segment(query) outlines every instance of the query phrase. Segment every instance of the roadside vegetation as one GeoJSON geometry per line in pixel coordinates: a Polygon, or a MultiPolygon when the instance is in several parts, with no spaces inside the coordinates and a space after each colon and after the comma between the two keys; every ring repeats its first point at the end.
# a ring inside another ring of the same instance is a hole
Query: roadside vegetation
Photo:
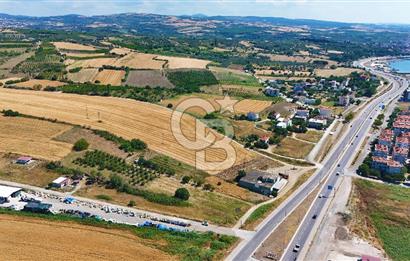
{"type": "Polygon", "coordinates": [[[410,242],[410,190],[404,187],[382,184],[360,179],[354,179],[354,195],[353,202],[357,197],[357,202],[354,203],[354,216],[351,220],[351,227],[354,233],[373,241],[371,237],[376,237],[379,242],[390,258],[395,261],[401,261],[410,260],[410,250],[409,246],[410,242]]]}

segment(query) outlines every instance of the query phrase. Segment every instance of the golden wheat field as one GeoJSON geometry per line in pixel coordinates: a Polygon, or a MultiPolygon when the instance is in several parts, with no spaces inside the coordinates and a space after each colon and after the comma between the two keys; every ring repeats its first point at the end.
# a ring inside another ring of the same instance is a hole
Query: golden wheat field
{"type": "Polygon", "coordinates": [[[88,82],[94,82],[94,80],[96,76],[98,73],[98,69],[94,68],[84,68],[86,69],[82,69],[78,72],[74,73],[69,73],[67,74],[67,78],[72,81],[77,82],[83,83],[88,82]]]}
{"type": "Polygon", "coordinates": [[[89,51],[95,51],[96,49],[95,47],[91,46],[84,45],[75,43],[65,42],[53,42],[53,44],[57,49],[72,50],[89,51]]]}
{"type": "Polygon", "coordinates": [[[43,80],[33,79],[28,81],[22,82],[15,84],[15,86],[25,88],[32,88],[37,85],[43,87],[59,87],[65,85],[65,83],[63,82],[57,81],[43,80]]]}
{"type": "MultiPolygon", "coordinates": [[[[138,138],[146,142],[151,149],[203,170],[209,169],[209,163],[196,163],[194,151],[179,144],[171,131],[171,111],[161,106],[132,100],[112,97],[81,96],[81,95],[20,90],[8,89],[0,89],[0,109],[11,109],[25,114],[48,118],[99,129],[105,130],[127,139],[138,138]]],[[[190,139],[195,139],[195,126],[205,126],[199,120],[195,120],[191,115],[183,114],[181,124],[181,129],[184,135],[190,139]]],[[[236,152],[235,165],[253,159],[254,154],[246,150],[236,143],[232,142],[236,152]]],[[[226,157],[225,151],[221,149],[211,149],[207,148],[205,155],[208,162],[223,161],[226,157]]],[[[201,135],[197,141],[206,143],[201,135]]],[[[223,137],[208,129],[221,139],[223,137]]]]}
{"type": "Polygon", "coordinates": [[[71,126],[62,124],[48,122],[48,121],[16,117],[8,117],[0,116],[0,152],[10,152],[22,155],[29,155],[33,157],[49,160],[60,160],[70,152],[72,145],[68,143],[53,140],[52,138],[66,131],[71,128],[71,126]]]}
{"type": "Polygon", "coordinates": [[[272,102],[270,101],[254,100],[247,99],[245,99],[240,101],[234,106],[235,112],[235,113],[244,114],[250,112],[254,112],[259,113],[266,109],[267,108],[272,105],[272,102]]]}
{"type": "Polygon", "coordinates": [[[65,222],[48,221],[35,218],[13,216],[9,215],[0,215],[0,228],[2,232],[0,239],[0,249],[2,260],[74,260],[93,261],[100,260],[104,261],[113,260],[137,260],[148,261],[154,259],[158,261],[173,260],[179,259],[148,245],[153,243],[150,241],[142,240],[130,232],[114,229],[107,229],[65,222]]]}
{"type": "Polygon", "coordinates": [[[100,81],[101,84],[108,85],[108,84],[112,85],[117,86],[121,85],[121,80],[123,79],[125,75],[125,71],[119,70],[104,70],[99,72],[97,72],[99,73],[95,76],[94,81],[100,81]]]}
{"type": "Polygon", "coordinates": [[[115,66],[122,67],[120,66],[125,66],[134,69],[154,69],[152,70],[160,69],[162,68],[165,62],[164,61],[156,60],[156,55],[150,54],[132,52],[119,59],[115,62],[115,66]]]}
{"type": "Polygon", "coordinates": [[[205,60],[191,58],[177,57],[165,56],[157,56],[156,59],[158,60],[162,60],[167,61],[167,62],[166,66],[170,69],[181,69],[185,68],[200,69],[205,69],[207,65],[212,62],[205,60]]]}
{"type": "Polygon", "coordinates": [[[105,54],[103,53],[84,53],[72,51],[68,52],[62,52],[60,53],[69,57],[84,58],[88,57],[105,56],[105,54]]]}

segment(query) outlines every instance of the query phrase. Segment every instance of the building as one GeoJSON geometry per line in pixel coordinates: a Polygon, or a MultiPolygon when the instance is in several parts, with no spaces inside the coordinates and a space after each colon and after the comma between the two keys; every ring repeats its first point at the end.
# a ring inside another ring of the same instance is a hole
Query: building
{"type": "Polygon", "coordinates": [[[410,88],[409,88],[405,90],[402,97],[402,101],[406,102],[410,102],[410,88]]]}
{"type": "Polygon", "coordinates": [[[366,255],[362,255],[360,261],[381,261],[381,259],[377,257],[366,255]]]}
{"type": "Polygon", "coordinates": [[[269,141],[270,136],[268,135],[262,135],[260,138],[261,141],[267,144],[269,141]]]}
{"type": "Polygon", "coordinates": [[[239,186],[246,188],[254,192],[262,194],[266,196],[269,196],[278,192],[286,185],[287,181],[277,174],[272,174],[267,172],[259,171],[253,171],[248,173],[238,181],[239,186]],[[285,182],[281,180],[285,180],[285,182]]]}
{"type": "Polygon", "coordinates": [[[324,128],[327,124],[327,120],[325,118],[318,116],[317,117],[309,119],[308,122],[308,127],[311,128],[319,129],[320,130],[324,128]]]}
{"type": "Polygon", "coordinates": [[[24,206],[23,211],[38,213],[42,213],[47,214],[45,213],[50,213],[50,209],[52,206],[51,204],[35,202],[29,202],[24,206]]]}
{"type": "Polygon", "coordinates": [[[320,107],[319,110],[319,116],[323,117],[327,119],[332,119],[333,117],[333,113],[331,109],[323,107],[320,107]]]}
{"type": "Polygon", "coordinates": [[[58,178],[53,181],[52,182],[52,186],[56,188],[61,188],[69,185],[70,183],[70,179],[65,177],[60,177],[58,178]]]}
{"type": "Polygon", "coordinates": [[[16,164],[27,165],[31,163],[32,162],[32,158],[31,157],[24,156],[17,158],[16,163],[16,164]]]}
{"type": "Polygon", "coordinates": [[[0,185],[0,204],[6,203],[10,201],[10,198],[15,198],[19,196],[22,190],[22,188],[8,186],[4,186],[0,185]]]}
{"type": "Polygon", "coordinates": [[[294,118],[299,119],[306,121],[308,120],[309,116],[309,110],[297,110],[295,114],[294,118]]]}
{"type": "Polygon", "coordinates": [[[394,160],[384,158],[380,157],[374,157],[373,155],[372,159],[372,163],[371,167],[387,173],[390,174],[396,174],[400,173],[403,167],[403,166],[401,163],[394,160]]]}
{"type": "Polygon", "coordinates": [[[377,144],[376,143],[375,148],[372,154],[376,157],[380,157],[387,158],[389,154],[389,147],[385,145],[377,144]]]}
{"type": "Polygon", "coordinates": [[[401,163],[401,164],[405,164],[406,160],[407,161],[409,149],[407,148],[395,146],[393,149],[392,156],[393,160],[394,160],[401,163]]]}
{"type": "Polygon", "coordinates": [[[259,114],[257,113],[252,112],[248,112],[247,115],[247,119],[250,121],[257,121],[259,118],[259,114]]]}
{"type": "Polygon", "coordinates": [[[305,83],[298,83],[294,85],[293,88],[293,93],[296,95],[305,95],[306,93],[304,89],[305,87],[305,83]]]}
{"type": "Polygon", "coordinates": [[[400,136],[396,137],[396,140],[395,145],[398,147],[405,148],[409,148],[409,139],[407,137],[403,136],[400,136]]]}
{"type": "Polygon", "coordinates": [[[268,96],[272,97],[276,97],[280,95],[280,93],[279,89],[274,88],[269,86],[270,87],[266,87],[264,91],[265,95],[268,96]]]}
{"type": "Polygon", "coordinates": [[[292,121],[289,119],[284,119],[282,120],[278,120],[278,124],[277,122],[276,127],[281,128],[287,129],[285,128],[292,126],[292,121]]]}
{"type": "Polygon", "coordinates": [[[393,136],[393,131],[388,129],[383,129],[378,139],[378,144],[386,146],[390,148],[392,145],[394,134],[393,136]]]}
{"type": "Polygon", "coordinates": [[[350,96],[346,95],[344,96],[339,96],[338,103],[341,106],[346,106],[346,107],[350,105],[350,96]]]}

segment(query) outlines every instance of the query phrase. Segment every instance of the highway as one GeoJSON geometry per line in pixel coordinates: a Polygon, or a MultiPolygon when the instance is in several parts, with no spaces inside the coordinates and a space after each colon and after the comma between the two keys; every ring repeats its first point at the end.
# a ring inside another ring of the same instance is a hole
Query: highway
{"type": "Polygon", "coordinates": [[[316,198],[312,204],[310,209],[303,220],[281,259],[281,260],[286,261],[302,259],[304,257],[298,258],[298,256],[304,247],[308,247],[309,243],[309,237],[314,231],[314,226],[316,223],[320,223],[320,218],[325,205],[331,198],[338,181],[343,173],[343,171],[349,167],[352,160],[355,156],[370,128],[374,120],[380,112],[379,107],[380,103],[388,104],[392,100],[402,93],[408,86],[407,81],[396,80],[394,78],[383,73],[372,71],[373,74],[377,74],[389,79],[392,83],[392,89],[386,93],[377,98],[367,105],[358,118],[353,122],[350,130],[344,139],[341,145],[347,147],[339,160],[337,160],[337,155],[331,158],[338,162],[334,170],[330,169],[330,173],[326,173],[323,175],[330,175],[327,181],[321,189],[320,193],[324,196],[316,198]],[[292,251],[296,244],[300,245],[301,249],[297,252],[292,251]],[[341,175],[335,175],[338,171],[341,175]],[[312,218],[315,214],[317,218],[312,218]]]}
{"type": "Polygon", "coordinates": [[[323,163],[323,167],[314,174],[290,197],[281,204],[275,211],[271,213],[259,227],[252,239],[241,243],[231,254],[227,259],[237,261],[250,260],[255,251],[272,232],[322,181],[328,178],[326,185],[321,192],[326,198],[317,198],[313,203],[311,208],[288,247],[288,249],[282,257],[285,261],[297,259],[297,254],[292,251],[294,244],[300,244],[302,250],[316,220],[312,218],[314,214],[319,214],[332,191],[327,189],[327,185],[334,186],[338,178],[334,173],[341,170],[346,167],[351,158],[359,147],[373,121],[377,113],[378,107],[382,101],[387,104],[389,100],[400,94],[405,88],[407,84],[401,84],[388,75],[372,71],[371,72],[390,79],[393,85],[393,88],[373,100],[354,118],[348,131],[337,145],[330,152],[323,163]]]}

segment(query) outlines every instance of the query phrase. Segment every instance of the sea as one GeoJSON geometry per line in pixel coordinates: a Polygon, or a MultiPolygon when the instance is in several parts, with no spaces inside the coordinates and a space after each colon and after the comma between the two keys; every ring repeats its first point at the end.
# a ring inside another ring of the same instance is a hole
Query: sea
{"type": "Polygon", "coordinates": [[[407,74],[410,73],[410,59],[402,59],[400,60],[396,60],[389,63],[389,64],[391,68],[399,73],[403,73],[407,74]]]}

